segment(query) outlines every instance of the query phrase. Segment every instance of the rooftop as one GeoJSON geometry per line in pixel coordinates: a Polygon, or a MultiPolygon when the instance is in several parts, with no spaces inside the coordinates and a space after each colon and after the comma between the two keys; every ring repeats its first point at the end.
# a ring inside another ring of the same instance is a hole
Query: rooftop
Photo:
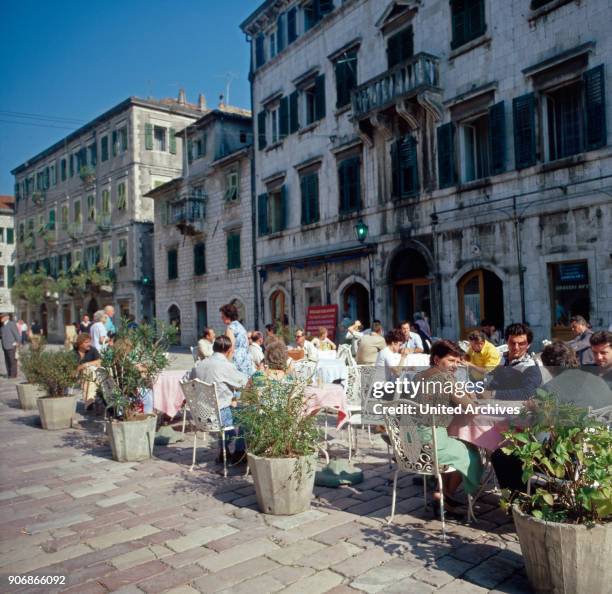
{"type": "Polygon", "coordinates": [[[14,197],[13,196],[5,195],[0,195],[0,210],[7,210],[14,211],[15,201],[14,197]]]}

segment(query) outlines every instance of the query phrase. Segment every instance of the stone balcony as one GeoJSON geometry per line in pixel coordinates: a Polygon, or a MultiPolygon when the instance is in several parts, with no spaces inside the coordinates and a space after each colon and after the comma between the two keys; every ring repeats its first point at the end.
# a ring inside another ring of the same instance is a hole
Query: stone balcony
{"type": "Polygon", "coordinates": [[[440,91],[439,70],[439,58],[427,53],[419,53],[408,60],[363,83],[352,91],[351,96],[353,119],[358,120],[366,118],[378,111],[383,110],[399,101],[429,90],[440,91]]]}

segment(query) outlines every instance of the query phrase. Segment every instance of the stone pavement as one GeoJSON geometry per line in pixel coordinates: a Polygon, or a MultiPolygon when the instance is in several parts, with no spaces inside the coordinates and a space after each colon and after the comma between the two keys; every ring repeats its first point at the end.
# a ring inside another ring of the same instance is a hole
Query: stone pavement
{"type": "MultiPolygon", "coordinates": [[[[392,526],[385,523],[390,507],[389,469],[381,439],[375,435],[373,447],[364,435],[357,463],[364,471],[366,480],[359,486],[338,489],[316,488],[311,511],[292,517],[265,516],[257,511],[251,479],[243,477],[243,470],[231,469],[231,476],[224,480],[213,461],[215,447],[198,449],[199,466],[190,474],[192,437],[168,447],[156,447],[156,458],[142,463],[114,463],[100,423],[79,415],[79,428],[55,432],[42,430],[36,413],[19,409],[14,382],[0,376],[0,428],[3,446],[0,467],[0,592],[72,592],[80,594],[118,592],[125,594],[170,592],[174,594],[226,592],[255,594],[277,592],[306,594],[366,592],[417,593],[439,592],[466,593],[502,592],[513,593],[529,592],[519,547],[512,525],[497,508],[497,497],[487,494],[477,507],[478,523],[473,526],[449,521],[447,541],[442,542],[440,524],[423,510],[422,489],[412,485],[412,476],[403,476],[398,487],[398,513],[392,526]],[[8,576],[66,576],[64,586],[8,586],[8,576]]],[[[345,457],[346,450],[340,441],[332,443],[332,452],[345,457]]]]}

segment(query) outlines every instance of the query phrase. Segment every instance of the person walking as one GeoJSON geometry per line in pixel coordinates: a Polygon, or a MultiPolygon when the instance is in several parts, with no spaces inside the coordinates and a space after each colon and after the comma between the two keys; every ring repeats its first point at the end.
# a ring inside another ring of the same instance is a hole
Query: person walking
{"type": "Polygon", "coordinates": [[[8,378],[17,378],[17,361],[16,356],[17,348],[20,342],[20,335],[15,322],[11,320],[9,313],[2,313],[0,316],[0,340],[2,345],[7,373],[8,378]]]}

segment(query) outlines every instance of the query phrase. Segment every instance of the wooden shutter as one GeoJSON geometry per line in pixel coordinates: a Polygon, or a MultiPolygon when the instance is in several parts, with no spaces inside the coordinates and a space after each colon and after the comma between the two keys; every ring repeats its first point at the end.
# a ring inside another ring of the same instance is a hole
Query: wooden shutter
{"type": "Polygon", "coordinates": [[[350,95],[347,91],[348,82],[347,79],[348,73],[346,60],[346,56],[343,56],[340,60],[335,63],[336,91],[337,96],[336,101],[336,108],[340,108],[348,103],[350,99],[350,95]]]}
{"type": "Polygon", "coordinates": [[[466,0],[467,4],[466,17],[469,24],[468,31],[468,38],[466,41],[473,39],[485,33],[486,27],[484,9],[484,0],[466,0]]]}
{"type": "Polygon", "coordinates": [[[267,111],[263,110],[258,114],[257,119],[258,145],[258,150],[263,150],[267,146],[266,133],[266,112],[267,111]]]}
{"type": "Polygon", "coordinates": [[[464,44],[467,37],[466,7],[464,3],[468,0],[452,0],[451,4],[452,32],[452,39],[451,48],[456,48],[464,44]]]}
{"type": "Polygon", "coordinates": [[[414,136],[407,136],[401,143],[399,152],[400,174],[400,187],[402,196],[412,196],[418,193],[419,189],[418,176],[417,143],[414,136]],[[408,171],[408,175],[404,174],[408,171]]]}
{"type": "Polygon", "coordinates": [[[285,40],[285,29],[284,31],[285,15],[280,13],[277,18],[276,42],[277,44],[277,53],[279,53],[286,47],[285,40]]]}
{"type": "Polygon", "coordinates": [[[513,99],[514,141],[515,165],[516,169],[521,169],[535,164],[536,160],[535,116],[535,97],[534,93],[529,93],[513,99]]]}
{"type": "Polygon", "coordinates": [[[607,139],[606,112],[605,103],[605,80],[604,65],[602,64],[585,72],[583,75],[585,94],[585,149],[590,150],[594,149],[607,145],[607,139]]]}
{"type": "Polygon", "coordinates": [[[392,143],[391,148],[392,177],[392,195],[395,197],[401,197],[401,172],[399,156],[400,149],[400,145],[401,141],[399,140],[392,143]]]}
{"type": "Polygon", "coordinates": [[[455,162],[454,139],[454,127],[452,123],[448,123],[438,127],[437,132],[439,188],[446,188],[455,184],[455,162]]]}
{"type": "Polygon", "coordinates": [[[296,90],[289,95],[289,133],[296,133],[299,129],[299,112],[298,95],[298,91],[296,90]]]}
{"type": "Polygon", "coordinates": [[[300,177],[301,204],[301,224],[304,225],[309,223],[309,198],[308,194],[309,190],[308,175],[300,177]]]}
{"type": "Polygon", "coordinates": [[[288,225],[288,194],[286,185],[283,185],[280,190],[281,210],[281,230],[287,229],[288,225]]]}
{"type": "Polygon", "coordinates": [[[15,267],[11,265],[7,266],[7,288],[12,288],[14,284],[15,276],[15,267]]]}
{"type": "Polygon", "coordinates": [[[297,39],[297,9],[294,7],[287,12],[287,43],[290,44],[297,39]]]}
{"type": "Polygon", "coordinates": [[[289,131],[289,100],[288,96],[286,96],[281,98],[280,102],[279,113],[279,133],[280,139],[284,139],[288,135],[289,131]]]}
{"type": "Polygon", "coordinates": [[[258,196],[258,232],[260,236],[268,234],[268,197],[267,193],[263,193],[258,196]]]}
{"type": "Polygon", "coordinates": [[[311,183],[311,189],[309,197],[309,222],[311,223],[318,222],[320,217],[319,212],[319,200],[318,173],[314,173],[310,175],[311,183]]]}
{"type": "Polygon", "coordinates": [[[361,200],[361,191],[360,168],[361,161],[357,156],[352,160],[352,164],[350,175],[349,182],[352,188],[352,196],[353,200],[352,209],[358,210],[362,207],[361,200]]]}
{"type": "Polygon", "coordinates": [[[325,92],[325,74],[321,74],[316,77],[315,82],[315,120],[323,119],[326,115],[325,92]]]}
{"type": "Polygon", "coordinates": [[[14,229],[12,228],[7,228],[6,231],[7,231],[6,236],[6,243],[10,245],[14,243],[14,229]]]}
{"type": "Polygon", "coordinates": [[[489,112],[489,136],[490,158],[490,173],[493,175],[501,173],[505,171],[505,154],[506,150],[505,131],[505,109],[504,100],[490,107],[489,112]]]}
{"type": "Polygon", "coordinates": [[[392,68],[400,62],[400,51],[401,51],[399,34],[398,36],[397,34],[389,37],[387,44],[387,51],[388,69],[392,68]]]}
{"type": "Polygon", "coordinates": [[[346,212],[348,209],[348,191],[347,176],[346,172],[347,168],[347,161],[343,161],[339,164],[338,171],[338,182],[339,192],[340,206],[340,212],[346,212]]]}
{"type": "Polygon", "coordinates": [[[170,127],[172,128],[169,128],[169,152],[172,154],[176,154],[177,150],[176,136],[176,132],[175,128],[170,127]]]}
{"type": "Polygon", "coordinates": [[[334,0],[318,0],[319,7],[318,8],[318,12],[320,17],[321,17],[333,11],[334,6],[333,1],[334,0]]]}
{"type": "Polygon", "coordinates": [[[265,38],[263,34],[261,34],[256,37],[255,42],[255,65],[257,69],[265,63],[265,57],[264,46],[265,38]]]}
{"type": "Polygon", "coordinates": [[[194,247],[194,275],[200,275],[205,274],[205,247],[204,243],[197,243],[194,247]]]}

